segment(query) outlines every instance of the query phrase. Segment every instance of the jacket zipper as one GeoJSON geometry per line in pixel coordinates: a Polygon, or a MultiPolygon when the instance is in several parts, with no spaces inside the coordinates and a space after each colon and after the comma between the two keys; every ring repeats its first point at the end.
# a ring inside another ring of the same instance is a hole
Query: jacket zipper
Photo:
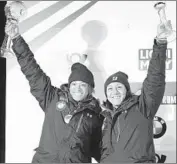
{"type": "Polygon", "coordinates": [[[79,129],[83,118],[83,114],[82,114],[79,120],[78,126],[77,127],[76,131],[77,133],[79,129]]]}
{"type": "Polygon", "coordinates": [[[117,143],[119,141],[120,135],[120,127],[119,118],[118,116],[117,124],[117,128],[118,132],[117,137],[117,143]]]}

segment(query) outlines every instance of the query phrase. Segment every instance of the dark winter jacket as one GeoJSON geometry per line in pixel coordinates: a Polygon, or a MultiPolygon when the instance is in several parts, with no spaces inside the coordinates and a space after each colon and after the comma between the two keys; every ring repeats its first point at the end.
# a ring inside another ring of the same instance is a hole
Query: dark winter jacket
{"type": "Polygon", "coordinates": [[[93,157],[99,161],[100,157],[99,145],[101,137],[101,129],[102,121],[99,114],[101,110],[99,104],[97,100],[91,96],[82,102],[77,102],[73,100],[69,93],[68,85],[63,85],[59,88],[52,86],[50,79],[42,70],[36,62],[33,54],[24,40],[21,36],[20,36],[13,40],[13,49],[16,55],[22,71],[26,77],[29,82],[31,94],[38,100],[40,106],[45,113],[45,118],[41,137],[39,145],[33,158],[32,162],[37,163],[81,163],[87,163],[91,162],[91,157],[93,157]],[[65,116],[69,114],[73,116],[68,124],[65,120],[65,116]]]}
{"type": "Polygon", "coordinates": [[[104,119],[102,130],[103,128],[102,147],[102,153],[101,162],[111,162],[115,163],[122,162],[132,163],[150,162],[155,162],[155,152],[153,140],[153,119],[161,103],[164,94],[165,86],[165,70],[166,52],[167,44],[157,44],[156,39],[154,42],[152,58],[151,58],[146,79],[144,80],[140,96],[132,95],[121,104],[114,112],[112,108],[106,107],[109,109],[103,111],[102,114],[105,118],[104,119]]]}

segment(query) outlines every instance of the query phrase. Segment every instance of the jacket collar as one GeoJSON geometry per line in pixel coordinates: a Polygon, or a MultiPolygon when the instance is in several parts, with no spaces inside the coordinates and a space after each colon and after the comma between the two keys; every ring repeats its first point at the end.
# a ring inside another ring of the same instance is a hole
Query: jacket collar
{"type": "Polygon", "coordinates": [[[134,95],[131,96],[131,97],[124,101],[122,103],[115,111],[116,111],[116,113],[120,111],[124,111],[130,109],[130,107],[131,107],[138,102],[138,96],[134,95]]]}
{"type": "Polygon", "coordinates": [[[99,114],[103,115],[105,117],[107,117],[111,119],[113,116],[118,115],[124,112],[129,110],[132,106],[138,102],[138,96],[134,95],[131,96],[131,97],[124,101],[122,103],[117,109],[113,110],[113,107],[109,108],[104,105],[103,105],[105,108],[106,109],[99,114]]]}

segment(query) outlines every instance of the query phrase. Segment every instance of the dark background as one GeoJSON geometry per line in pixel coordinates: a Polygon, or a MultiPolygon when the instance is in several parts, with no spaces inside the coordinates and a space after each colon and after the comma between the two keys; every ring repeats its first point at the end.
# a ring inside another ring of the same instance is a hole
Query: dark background
{"type": "MultiPolygon", "coordinates": [[[[0,163],[5,163],[5,100],[6,82],[6,60],[7,59],[0,57],[0,163]]],[[[4,6],[6,5],[6,1],[0,1],[0,47],[1,47],[5,34],[4,29],[6,20],[4,10],[4,6]]]]}

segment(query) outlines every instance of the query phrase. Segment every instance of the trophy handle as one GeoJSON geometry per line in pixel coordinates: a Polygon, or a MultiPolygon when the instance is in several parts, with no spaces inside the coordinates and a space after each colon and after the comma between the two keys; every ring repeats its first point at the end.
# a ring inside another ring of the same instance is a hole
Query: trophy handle
{"type": "Polygon", "coordinates": [[[167,22],[166,14],[165,13],[165,9],[163,8],[158,11],[158,12],[160,19],[161,23],[166,24],[167,22]]]}
{"type": "Polygon", "coordinates": [[[14,54],[12,50],[11,49],[11,39],[6,33],[1,47],[1,56],[6,57],[10,56],[14,56],[14,54]]]}
{"type": "Polygon", "coordinates": [[[166,3],[164,2],[159,2],[155,4],[154,7],[157,11],[158,9],[158,14],[160,18],[161,23],[165,24],[167,21],[165,11],[166,3]]]}

